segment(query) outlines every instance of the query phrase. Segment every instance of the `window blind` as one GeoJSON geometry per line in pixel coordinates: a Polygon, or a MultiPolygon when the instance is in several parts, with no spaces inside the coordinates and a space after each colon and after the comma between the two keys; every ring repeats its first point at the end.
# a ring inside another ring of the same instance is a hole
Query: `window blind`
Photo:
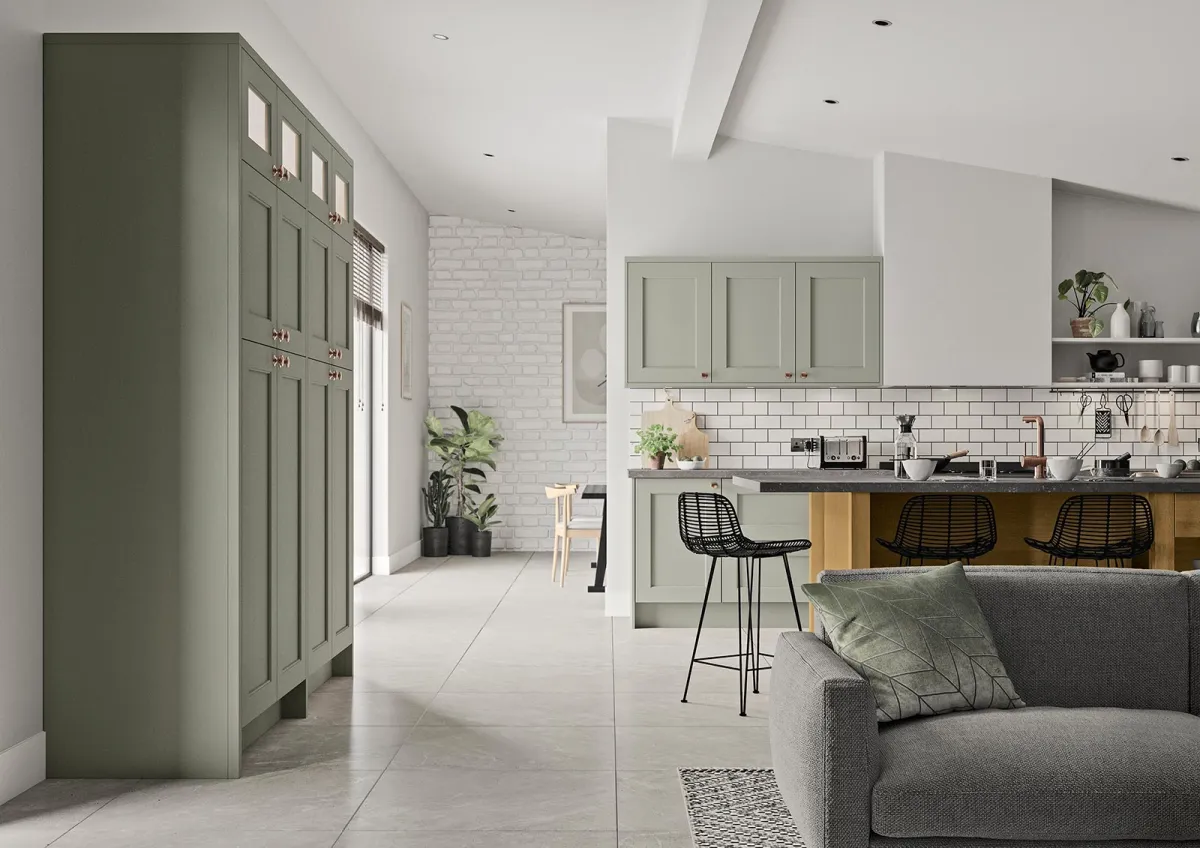
{"type": "Polygon", "coordinates": [[[382,244],[374,237],[356,223],[354,231],[354,249],[353,288],[356,310],[363,320],[376,326],[382,326],[383,312],[383,289],[385,273],[386,257],[382,244]]]}

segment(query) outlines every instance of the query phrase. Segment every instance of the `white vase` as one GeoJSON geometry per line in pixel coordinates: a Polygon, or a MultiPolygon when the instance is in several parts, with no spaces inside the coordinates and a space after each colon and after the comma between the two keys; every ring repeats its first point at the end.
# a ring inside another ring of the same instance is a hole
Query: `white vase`
{"type": "Polygon", "coordinates": [[[1131,324],[1130,316],[1124,306],[1118,303],[1115,308],[1111,317],[1110,326],[1111,337],[1115,339],[1125,339],[1130,338],[1131,324]]]}

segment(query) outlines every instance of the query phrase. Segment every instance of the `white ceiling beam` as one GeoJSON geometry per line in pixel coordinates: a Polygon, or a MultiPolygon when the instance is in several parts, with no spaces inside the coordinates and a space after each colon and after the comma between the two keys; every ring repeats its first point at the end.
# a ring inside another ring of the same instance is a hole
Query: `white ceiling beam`
{"type": "Polygon", "coordinates": [[[693,60],[683,100],[674,123],[673,159],[701,161],[709,157],[762,4],[762,0],[702,0],[704,8],[693,60]]]}

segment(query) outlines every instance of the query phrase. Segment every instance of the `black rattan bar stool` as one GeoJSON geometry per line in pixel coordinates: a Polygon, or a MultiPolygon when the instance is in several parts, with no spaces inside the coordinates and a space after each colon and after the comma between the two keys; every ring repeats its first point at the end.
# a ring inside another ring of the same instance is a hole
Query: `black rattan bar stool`
{"type": "Polygon", "coordinates": [[[1136,494],[1072,495],[1060,508],[1049,542],[1026,538],[1027,544],[1048,554],[1050,565],[1089,560],[1099,564],[1122,566],[1124,560],[1130,560],[1149,551],[1153,547],[1154,531],[1152,511],[1148,499],[1136,494]]]}
{"type": "Polygon", "coordinates": [[[746,538],[742,533],[736,513],[730,501],[718,493],[680,493],[678,500],[679,531],[682,540],[688,551],[712,558],[682,700],[685,704],[693,668],[696,663],[737,670],[739,674],[740,715],[746,716],[747,689],[752,679],[754,692],[758,692],[759,671],[771,668],[761,664],[761,656],[773,656],[761,652],[761,559],[782,558],[798,630],[803,631],[788,556],[812,547],[809,539],[759,542],[746,538]],[[727,557],[736,558],[738,563],[738,654],[697,657],[698,645],[718,560],[727,557]],[[746,647],[743,651],[742,628],[742,585],[746,586],[746,647]],[[755,627],[755,582],[757,586],[758,628],[755,627]],[[738,667],[719,662],[737,656],[738,667]]]}
{"type": "Polygon", "coordinates": [[[992,550],[997,542],[997,530],[994,510],[988,498],[978,495],[951,494],[947,495],[917,495],[903,505],[894,540],[877,538],[877,542],[886,549],[900,556],[900,566],[911,565],[914,560],[957,561],[967,562],[992,550]]]}

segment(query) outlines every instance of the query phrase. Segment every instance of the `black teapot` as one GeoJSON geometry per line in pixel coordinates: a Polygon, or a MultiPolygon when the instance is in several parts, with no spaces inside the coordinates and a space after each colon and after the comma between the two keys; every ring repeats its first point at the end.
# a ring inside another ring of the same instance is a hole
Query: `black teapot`
{"type": "Polygon", "coordinates": [[[1120,353],[1114,353],[1107,349],[1101,349],[1094,353],[1087,353],[1093,372],[1106,373],[1112,372],[1121,367],[1125,364],[1125,357],[1120,353]]]}

